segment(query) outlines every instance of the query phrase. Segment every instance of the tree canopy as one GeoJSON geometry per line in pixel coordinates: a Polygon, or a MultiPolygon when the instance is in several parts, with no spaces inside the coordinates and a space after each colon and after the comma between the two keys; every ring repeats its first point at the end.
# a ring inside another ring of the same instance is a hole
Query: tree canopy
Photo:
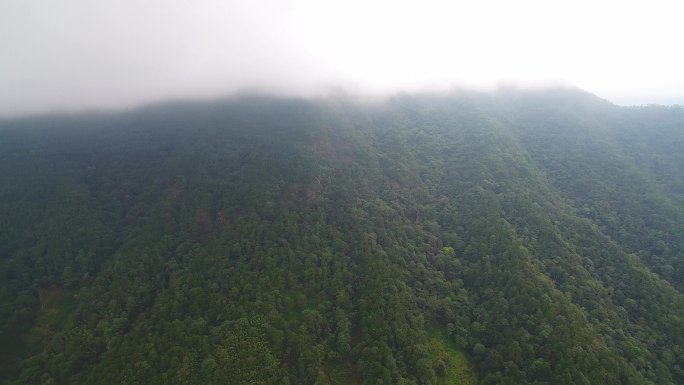
{"type": "Polygon", "coordinates": [[[404,95],[376,104],[341,99],[315,101],[254,97],[226,101],[161,104],[126,112],[34,117],[0,121],[0,351],[0,382],[7,384],[539,384],[684,384],[684,126],[684,110],[678,107],[619,107],[577,90],[486,93],[404,95]]]}

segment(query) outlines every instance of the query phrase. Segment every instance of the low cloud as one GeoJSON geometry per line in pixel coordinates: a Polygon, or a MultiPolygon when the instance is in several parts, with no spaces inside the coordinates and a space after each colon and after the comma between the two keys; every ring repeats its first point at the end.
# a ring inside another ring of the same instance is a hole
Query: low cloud
{"type": "Polygon", "coordinates": [[[605,97],[640,103],[672,101],[668,95],[684,95],[684,60],[677,44],[684,31],[674,9],[664,3],[641,5],[576,2],[562,6],[534,1],[511,2],[486,1],[475,4],[441,1],[354,1],[272,0],[237,1],[199,0],[193,1],[7,0],[0,3],[0,115],[9,116],[56,110],[78,110],[92,108],[123,108],[164,99],[220,96],[243,90],[308,96],[321,94],[338,87],[371,94],[422,89],[444,89],[454,86],[487,87],[502,81],[539,84],[548,82],[573,84],[605,97]]]}

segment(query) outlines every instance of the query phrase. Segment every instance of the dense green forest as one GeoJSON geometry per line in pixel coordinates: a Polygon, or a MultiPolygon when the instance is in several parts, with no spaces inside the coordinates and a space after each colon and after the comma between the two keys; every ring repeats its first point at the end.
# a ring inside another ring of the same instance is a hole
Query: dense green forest
{"type": "Polygon", "coordinates": [[[346,97],[317,100],[247,97],[211,102],[181,102],[153,105],[127,112],[42,116],[0,121],[0,384],[433,384],[684,384],[684,109],[677,107],[620,107],[578,90],[559,90],[399,95],[384,101],[358,102],[346,97]]]}

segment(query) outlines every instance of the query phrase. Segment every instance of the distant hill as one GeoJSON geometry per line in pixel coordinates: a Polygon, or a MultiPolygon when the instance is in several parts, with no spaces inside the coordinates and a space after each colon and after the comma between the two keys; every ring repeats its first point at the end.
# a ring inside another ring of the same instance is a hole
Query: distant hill
{"type": "Polygon", "coordinates": [[[408,94],[373,103],[349,99],[309,100],[250,97],[227,101],[159,104],[123,113],[47,116],[0,121],[0,342],[0,383],[12,384],[683,384],[684,380],[684,109],[677,107],[619,107],[579,90],[560,89],[531,92],[408,94]]]}

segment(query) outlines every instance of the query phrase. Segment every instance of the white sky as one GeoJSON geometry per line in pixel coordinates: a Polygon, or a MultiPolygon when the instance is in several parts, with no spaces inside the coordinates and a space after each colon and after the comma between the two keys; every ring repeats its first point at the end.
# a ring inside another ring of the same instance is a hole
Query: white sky
{"type": "Polygon", "coordinates": [[[540,84],[572,84],[620,104],[684,103],[684,2],[656,0],[644,1],[551,1],[515,0],[506,1],[298,0],[237,0],[1,0],[0,5],[0,116],[16,115],[53,110],[76,110],[86,108],[118,108],[161,99],[219,96],[242,89],[309,95],[340,87],[357,92],[379,93],[420,89],[448,89],[454,86],[490,87],[499,83],[540,84]]]}

